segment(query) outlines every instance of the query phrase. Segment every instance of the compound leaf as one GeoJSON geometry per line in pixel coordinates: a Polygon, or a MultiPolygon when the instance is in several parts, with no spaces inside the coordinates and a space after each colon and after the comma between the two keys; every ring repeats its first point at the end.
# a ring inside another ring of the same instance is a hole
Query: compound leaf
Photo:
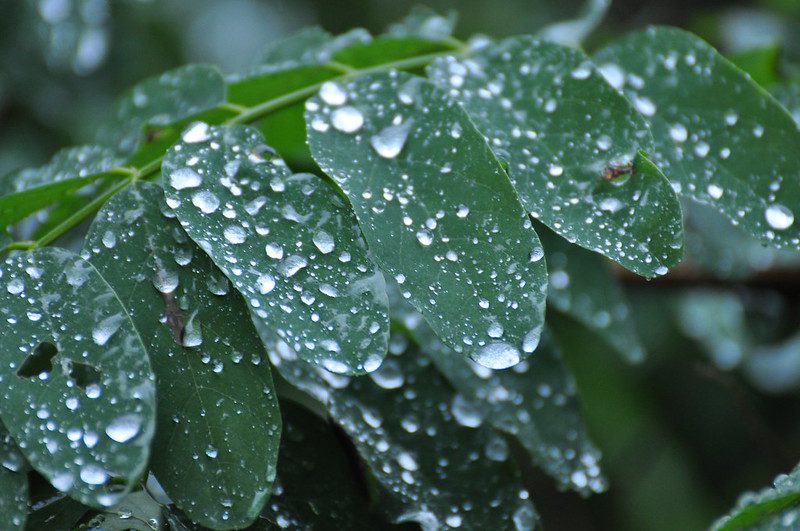
{"type": "Polygon", "coordinates": [[[487,366],[499,368],[513,365],[536,348],[543,323],[546,276],[542,247],[509,180],[482,137],[463,110],[441,90],[421,78],[398,72],[363,75],[346,85],[329,82],[307,104],[306,122],[312,155],[323,170],[335,180],[350,200],[374,259],[388,273],[396,278],[409,298],[448,345],[487,366]]]}
{"type": "Polygon", "coordinates": [[[0,282],[4,287],[4,302],[0,308],[0,333],[5,357],[0,378],[3,390],[0,411],[3,422],[20,447],[28,462],[57,488],[85,504],[96,507],[111,506],[127,494],[145,469],[155,426],[155,384],[145,347],[132,319],[115,291],[92,265],[70,252],[56,248],[43,248],[9,257],[0,269],[0,282]]]}
{"type": "Polygon", "coordinates": [[[280,434],[280,415],[264,348],[250,319],[246,304],[209,258],[189,239],[164,203],[163,192],[156,184],[138,182],[112,198],[99,213],[87,236],[84,253],[124,302],[151,359],[158,393],[157,427],[150,467],[172,500],[196,522],[214,528],[244,527],[253,521],[268,498],[274,478],[280,434]]]}
{"type": "Polygon", "coordinates": [[[572,242],[605,255],[634,272],[647,277],[663,274],[680,261],[682,254],[682,230],[680,205],[666,178],[647,162],[640,150],[652,150],[653,143],[647,124],[626,99],[609,86],[580,51],[530,37],[516,37],[488,46],[465,58],[450,56],[439,60],[429,67],[429,75],[433,82],[461,102],[478,128],[485,134],[499,159],[506,162],[509,175],[527,210],[535,217],[572,242]]]}
{"type": "Polygon", "coordinates": [[[326,182],[311,174],[292,174],[283,161],[272,153],[256,130],[245,126],[211,127],[198,122],[187,129],[182,140],[167,153],[162,167],[167,200],[187,232],[209,255],[247,300],[254,314],[275,330],[306,360],[323,365],[335,372],[363,372],[377,367],[385,354],[388,335],[388,310],[383,277],[369,259],[355,219],[347,204],[326,182]]]}
{"type": "Polygon", "coordinates": [[[630,98],[638,109],[649,121],[655,140],[654,160],[669,178],[678,193],[713,207],[765,244],[781,248],[800,249],[800,224],[795,223],[795,211],[800,200],[800,131],[790,115],[768,94],[740,70],[700,38],[676,28],[654,27],[622,38],[596,54],[594,60],[611,84],[630,98]]]}

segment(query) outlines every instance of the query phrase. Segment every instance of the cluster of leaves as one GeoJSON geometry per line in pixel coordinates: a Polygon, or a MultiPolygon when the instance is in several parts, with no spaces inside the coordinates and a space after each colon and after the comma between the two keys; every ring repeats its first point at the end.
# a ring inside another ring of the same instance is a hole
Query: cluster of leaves
{"type": "Polygon", "coordinates": [[[700,38],[673,28],[653,28],[623,37],[591,56],[552,40],[556,27],[537,37],[459,41],[452,36],[454,19],[419,9],[378,37],[359,29],[335,37],[313,27],[269,48],[250,73],[226,77],[213,67],[192,64],[134,86],[93,145],[64,149],[43,167],[15,172],[1,181],[0,224],[26,239],[0,235],[9,256],[0,269],[0,325],[3,444],[0,516],[14,528],[57,516],[89,525],[229,529],[304,526],[324,518],[345,528],[374,525],[378,518],[418,522],[426,528],[534,528],[538,518],[509,446],[517,444],[562,487],[586,494],[604,490],[598,452],[585,433],[574,383],[560,356],[557,338],[545,326],[545,310],[576,319],[633,362],[645,355],[628,320],[628,307],[605,258],[647,279],[665,274],[683,258],[684,238],[681,197],[708,206],[763,243],[776,248],[800,249],[799,130],[789,111],[700,38]],[[324,419],[335,422],[359,456],[368,492],[349,469],[348,453],[324,419]],[[43,501],[27,500],[28,470],[42,476],[58,493],[43,501]],[[78,252],[47,246],[60,238],[78,252]],[[100,210],[86,231],[79,223],[100,210]]]}

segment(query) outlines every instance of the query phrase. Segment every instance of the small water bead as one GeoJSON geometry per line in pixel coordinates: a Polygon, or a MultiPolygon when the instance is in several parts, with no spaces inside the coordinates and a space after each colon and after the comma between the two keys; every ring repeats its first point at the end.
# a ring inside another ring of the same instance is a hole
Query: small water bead
{"type": "Polygon", "coordinates": [[[284,252],[282,246],[277,243],[273,242],[266,245],[265,249],[267,256],[273,259],[277,259],[278,260],[283,258],[284,252]]]}
{"type": "Polygon", "coordinates": [[[714,199],[720,199],[724,193],[724,189],[719,186],[715,184],[710,184],[707,188],[708,194],[714,199]]]}
{"type": "Polygon", "coordinates": [[[218,454],[218,449],[212,445],[209,444],[205,451],[206,456],[207,456],[212,459],[216,458],[218,454]]]}
{"type": "Polygon", "coordinates": [[[136,415],[129,414],[121,416],[115,419],[106,427],[105,431],[109,438],[119,443],[124,443],[135,437],[139,432],[141,428],[141,419],[136,415]]]}
{"type": "Polygon", "coordinates": [[[733,111],[729,111],[725,116],[725,122],[728,126],[732,126],[736,124],[738,120],[738,114],[733,111]]]}
{"type": "Polygon", "coordinates": [[[617,90],[621,90],[625,83],[625,72],[619,65],[611,63],[606,63],[606,64],[599,66],[598,69],[608,83],[617,90]]]}
{"type": "Polygon", "coordinates": [[[403,451],[398,454],[397,460],[401,467],[406,470],[412,472],[418,470],[419,466],[416,460],[410,453],[403,451]]]}
{"type": "Polygon", "coordinates": [[[393,360],[387,358],[378,369],[370,373],[370,376],[377,385],[384,389],[396,389],[401,387],[404,382],[404,377],[400,366],[393,360]]]}
{"type": "Polygon", "coordinates": [[[470,211],[470,210],[466,205],[460,204],[456,212],[456,216],[461,219],[463,219],[467,217],[470,211]]]}
{"type": "Polygon", "coordinates": [[[357,132],[363,126],[364,120],[363,114],[356,108],[350,106],[347,106],[336,109],[331,116],[331,121],[334,128],[340,131],[348,134],[357,132]]]}
{"type": "Polygon", "coordinates": [[[324,231],[320,230],[314,235],[312,240],[315,245],[321,253],[325,254],[329,254],[333,251],[335,246],[333,238],[330,234],[324,231]]]}
{"type": "Polygon", "coordinates": [[[340,361],[332,359],[324,359],[321,363],[324,368],[329,371],[336,374],[343,374],[347,373],[349,369],[347,365],[340,361]]]}
{"type": "Polygon", "coordinates": [[[462,519],[461,516],[457,515],[448,515],[445,520],[445,522],[449,527],[456,528],[460,527],[462,523],[462,519]]]}
{"type": "Polygon", "coordinates": [[[562,175],[564,170],[562,166],[556,165],[550,165],[549,170],[548,170],[550,175],[554,177],[557,177],[562,175]]]}
{"type": "Polygon", "coordinates": [[[483,420],[481,413],[474,405],[474,404],[468,401],[460,394],[456,394],[453,399],[451,406],[451,411],[454,417],[459,424],[466,427],[475,428],[479,427],[482,424],[483,420]]]}
{"type": "Polygon", "coordinates": [[[792,211],[783,205],[777,203],[768,207],[765,212],[765,218],[770,227],[777,230],[785,230],[792,226],[794,221],[794,215],[792,211]]]}
{"type": "Polygon", "coordinates": [[[201,190],[192,195],[192,202],[194,206],[201,210],[205,214],[210,214],[216,211],[220,205],[220,200],[211,191],[201,190]]]}
{"type": "Polygon", "coordinates": [[[486,345],[477,350],[473,355],[473,359],[479,364],[491,369],[504,369],[517,364],[520,360],[520,355],[518,349],[509,343],[503,342],[494,342],[486,345]]]}
{"type": "Polygon", "coordinates": [[[698,157],[703,158],[708,155],[710,150],[710,146],[705,142],[701,141],[696,144],[694,148],[694,152],[698,157]]]}
{"type": "Polygon", "coordinates": [[[246,231],[241,226],[237,225],[230,225],[224,229],[223,233],[224,237],[229,243],[234,244],[239,244],[243,243],[246,239],[247,235],[246,231]]]}
{"type": "Polygon", "coordinates": [[[182,137],[183,142],[188,143],[196,143],[205,141],[210,137],[208,124],[203,122],[196,122],[192,124],[183,132],[182,137]]]}
{"type": "Polygon", "coordinates": [[[153,286],[161,293],[166,294],[174,292],[179,284],[179,277],[177,272],[161,268],[156,271],[153,280],[153,286]]]}
{"type": "Polygon", "coordinates": [[[319,92],[320,97],[326,104],[334,106],[343,105],[347,100],[347,95],[343,88],[337,83],[328,80],[327,82],[323,83],[319,92]]]}
{"type": "Polygon", "coordinates": [[[107,472],[100,466],[92,464],[82,466],[80,473],[80,477],[83,482],[90,485],[102,485],[107,480],[108,476],[107,472]]]}
{"type": "Polygon", "coordinates": [[[602,135],[597,139],[596,143],[598,147],[601,151],[607,151],[611,148],[612,144],[612,138],[607,135],[602,135]]]}
{"type": "Polygon", "coordinates": [[[302,269],[306,267],[308,263],[305,257],[298,255],[290,255],[278,265],[278,269],[281,274],[288,278],[293,276],[302,269]]]}
{"type": "Polygon", "coordinates": [[[580,65],[571,72],[571,76],[575,79],[581,80],[586,79],[591,75],[591,65],[588,63],[583,63],[580,65]]]}
{"type": "Polygon", "coordinates": [[[101,241],[106,248],[111,249],[115,247],[116,243],[116,236],[114,232],[109,230],[104,233],[101,241]]]}
{"type": "Polygon", "coordinates": [[[674,124],[670,129],[669,133],[673,141],[678,142],[685,142],[688,137],[688,132],[685,126],[681,124],[674,124]]]}
{"type": "Polygon", "coordinates": [[[265,295],[269,293],[275,288],[276,284],[274,279],[271,275],[265,274],[261,274],[256,281],[258,292],[265,295]]]}
{"type": "Polygon", "coordinates": [[[396,158],[402,150],[407,140],[412,123],[410,120],[402,124],[389,126],[385,128],[371,138],[370,141],[372,148],[382,157],[388,159],[396,158]]]}
{"type": "Polygon", "coordinates": [[[184,168],[180,168],[174,171],[170,175],[170,185],[176,190],[180,190],[197,187],[202,183],[202,177],[197,172],[190,168],[186,167],[184,168]]]}
{"type": "Polygon", "coordinates": [[[638,97],[638,96],[634,98],[634,105],[641,114],[645,116],[653,116],[656,111],[656,106],[653,101],[646,97],[638,97]]]}
{"type": "Polygon", "coordinates": [[[426,247],[432,244],[433,240],[433,236],[431,232],[425,229],[421,229],[421,230],[417,232],[416,237],[420,244],[426,247]]]}
{"type": "Polygon", "coordinates": [[[487,329],[487,334],[491,337],[496,339],[502,337],[504,332],[503,326],[495,322],[490,325],[487,329]]]}

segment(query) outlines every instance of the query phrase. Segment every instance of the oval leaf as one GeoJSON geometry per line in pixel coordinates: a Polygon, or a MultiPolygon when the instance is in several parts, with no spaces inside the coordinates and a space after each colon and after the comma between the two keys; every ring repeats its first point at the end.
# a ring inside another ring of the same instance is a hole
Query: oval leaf
{"type": "Polygon", "coordinates": [[[580,51],[529,37],[517,37],[489,46],[466,58],[447,57],[431,65],[428,71],[432,81],[461,102],[477,126],[488,138],[497,156],[508,163],[508,173],[526,208],[535,217],[572,242],[605,255],[631,270],[646,277],[662,274],[679,262],[682,255],[682,230],[680,205],[667,180],[656,170],[640,162],[639,149],[651,150],[653,143],[647,124],[626,99],[609,86],[580,51]]]}
{"type": "Polygon", "coordinates": [[[354,217],[348,207],[333,188],[312,174],[292,174],[281,159],[273,155],[256,129],[241,126],[225,128],[198,123],[189,127],[181,142],[169,151],[164,160],[163,171],[167,200],[189,235],[202,247],[245,297],[255,315],[293,346],[304,359],[323,365],[335,372],[363,372],[377,367],[385,354],[388,335],[388,312],[383,277],[369,260],[354,217]]]}
{"type": "Polygon", "coordinates": [[[767,245],[800,249],[800,223],[795,223],[800,201],[800,131],[790,115],[769,95],[709,45],[694,35],[674,28],[651,28],[645,31],[629,35],[600,51],[594,59],[611,84],[625,93],[650,123],[656,143],[654,160],[668,176],[679,193],[711,206],[767,245]]]}
{"type": "Polygon", "coordinates": [[[4,302],[0,307],[0,332],[5,358],[0,375],[0,384],[4,390],[0,402],[0,416],[31,465],[59,489],[88,505],[99,507],[115,504],[132,488],[146,467],[155,421],[155,385],[144,344],[119,297],[91,264],[63,249],[44,248],[8,258],[0,269],[0,283],[3,287],[4,302]]]}
{"type": "Polygon", "coordinates": [[[253,521],[268,498],[274,480],[280,434],[280,415],[264,349],[252,323],[244,299],[231,287],[229,281],[185,233],[166,207],[160,186],[139,182],[112,198],[99,213],[87,236],[84,253],[124,302],[147,349],[155,373],[158,396],[157,429],[150,466],[171,499],[197,523],[215,528],[244,527],[253,521]]]}
{"type": "Polygon", "coordinates": [[[331,83],[322,86],[321,93],[307,102],[308,137],[313,156],[322,169],[332,176],[349,198],[376,262],[401,283],[404,293],[448,345],[487,366],[499,368],[513,365],[536,348],[543,323],[546,274],[541,245],[504,171],[464,111],[442,91],[422,79],[404,73],[392,72],[362,76],[345,86],[331,83]]]}

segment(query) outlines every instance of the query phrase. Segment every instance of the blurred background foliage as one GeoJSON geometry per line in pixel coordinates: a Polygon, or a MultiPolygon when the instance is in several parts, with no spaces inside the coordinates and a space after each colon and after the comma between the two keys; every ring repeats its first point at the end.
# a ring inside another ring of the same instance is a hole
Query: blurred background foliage
{"type": "MultiPolygon", "coordinates": [[[[635,321],[649,356],[642,365],[628,366],[577,323],[554,314],[550,319],[563,344],[580,389],[590,430],[604,453],[604,465],[611,489],[586,501],[571,493],[560,493],[543,473],[528,469],[526,476],[547,529],[703,529],[732,506],[741,492],[769,485],[776,474],[790,471],[800,459],[800,262],[797,255],[765,249],[707,209],[686,203],[687,256],[683,264],[663,280],[647,283],[620,273],[632,305],[631,317],[635,321]]],[[[268,44],[307,25],[317,24],[334,33],[361,26],[376,33],[409,11],[414,2],[402,0],[0,0],[0,173],[45,163],[57,148],[91,141],[117,96],[138,80],[189,62],[216,63],[228,74],[245,70],[268,44]]],[[[689,29],[712,43],[764,86],[776,92],[800,121],[800,0],[708,1],[617,0],[585,46],[590,50],[624,32],[650,24],[669,24],[689,29]]],[[[533,32],[549,24],[576,16],[583,7],[579,0],[431,0],[426,3],[440,12],[459,11],[459,37],[478,32],[498,37],[533,32]]]]}

